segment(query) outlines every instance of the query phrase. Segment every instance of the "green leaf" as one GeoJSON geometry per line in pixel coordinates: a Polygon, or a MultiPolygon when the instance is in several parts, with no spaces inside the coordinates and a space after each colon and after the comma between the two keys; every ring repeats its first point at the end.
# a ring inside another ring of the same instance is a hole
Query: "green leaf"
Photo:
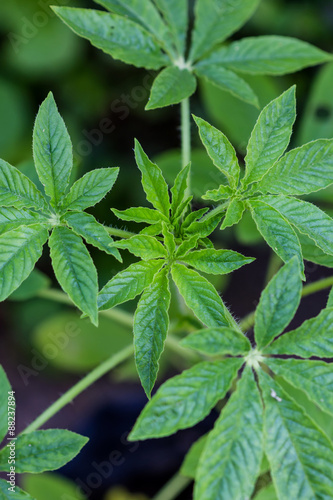
{"type": "Polygon", "coordinates": [[[0,236],[0,301],[5,300],[13,291],[17,289],[26,278],[30,275],[42,253],[43,247],[48,237],[48,232],[46,228],[41,225],[35,225],[17,228],[0,236]]]}
{"type": "Polygon", "coordinates": [[[30,495],[22,490],[17,486],[15,484],[15,491],[9,491],[8,489],[9,485],[7,481],[0,479],[0,500],[35,500],[30,495]]]}
{"type": "Polygon", "coordinates": [[[132,441],[168,436],[179,430],[191,427],[206,417],[219,400],[223,399],[242,364],[244,360],[236,359],[226,359],[213,362],[202,362],[179,375],[170,379],[162,385],[150,402],[148,403],[139,417],[129,438],[132,441]]]}
{"type": "Polygon", "coordinates": [[[0,206],[4,207],[9,206],[19,208],[33,208],[37,210],[48,210],[48,203],[32,181],[17,169],[6,162],[0,159],[0,206]]]}
{"type": "Polygon", "coordinates": [[[333,464],[333,447],[328,439],[304,412],[268,375],[260,370],[259,379],[263,394],[265,406],[265,451],[271,466],[271,473],[276,491],[279,499],[292,498],[312,499],[333,497],[333,481],[331,472],[333,464]]]}
{"type": "Polygon", "coordinates": [[[261,488],[254,498],[254,500],[278,500],[278,498],[276,495],[275,489],[273,484],[269,484],[269,485],[263,488],[261,488]]]}
{"type": "Polygon", "coordinates": [[[246,160],[246,172],[242,182],[244,186],[260,180],[285,151],[290,141],[293,126],[296,116],[296,110],[295,87],[292,87],[268,104],[262,111],[253,130],[248,144],[246,160]]]}
{"type": "Polygon", "coordinates": [[[202,436],[192,445],[185,458],[181,467],[180,471],[181,475],[190,478],[194,480],[195,479],[199,463],[199,461],[207,441],[208,436],[207,434],[202,436]]]}
{"type": "MultiPolygon", "coordinates": [[[[73,459],[88,441],[87,438],[67,430],[53,429],[48,430],[41,430],[19,435],[16,441],[16,460],[15,467],[17,473],[39,473],[58,469],[73,459]]],[[[7,472],[10,466],[8,463],[8,448],[0,450],[0,469],[7,472]]]]}
{"type": "Polygon", "coordinates": [[[169,66],[161,71],[156,78],[153,84],[149,101],[146,107],[146,110],[151,110],[168,106],[179,103],[184,99],[188,98],[195,92],[197,84],[196,79],[188,69],[181,69],[175,66],[169,66]]]}
{"type": "Polygon", "coordinates": [[[202,323],[210,327],[221,326],[229,326],[230,318],[230,314],[214,287],[204,278],[195,271],[187,268],[181,264],[175,263],[172,267],[172,276],[181,294],[184,298],[187,305],[194,313],[202,323]]]}
{"type": "Polygon", "coordinates": [[[325,254],[315,243],[312,239],[307,236],[303,234],[298,232],[298,237],[301,244],[302,250],[303,255],[304,259],[326,267],[333,268],[333,256],[325,254]]]}
{"type": "Polygon", "coordinates": [[[167,224],[163,223],[162,226],[162,232],[164,239],[164,244],[167,251],[168,256],[173,256],[175,252],[176,248],[176,243],[174,234],[169,230],[167,224]]]}
{"type": "Polygon", "coordinates": [[[205,207],[198,210],[192,211],[186,216],[182,224],[182,228],[183,230],[187,230],[192,224],[194,222],[198,220],[209,211],[209,207],[205,207]]]}
{"type": "Polygon", "coordinates": [[[188,0],[154,0],[154,1],[162,13],[169,26],[174,37],[174,41],[176,45],[178,51],[181,55],[184,54],[186,46],[187,31],[188,25],[188,0]]]}
{"type": "MultiPolygon", "coordinates": [[[[9,399],[8,400],[9,393],[12,389],[6,374],[4,370],[0,364],[0,444],[7,434],[8,430],[8,407],[9,407],[8,403],[9,399]]],[[[15,404],[12,409],[15,410],[15,404]]]]}
{"type": "Polygon", "coordinates": [[[190,173],[191,165],[190,163],[182,169],[178,174],[175,180],[174,185],[171,189],[172,200],[171,207],[171,212],[173,219],[180,215],[178,212],[183,203],[186,199],[186,193],[188,186],[189,177],[190,173]]]}
{"type": "Polygon", "coordinates": [[[329,295],[327,305],[326,307],[329,308],[333,308],[333,288],[332,288],[329,295]]]}
{"type": "Polygon", "coordinates": [[[259,4],[259,0],[236,0],[232,2],[225,0],[197,0],[195,10],[195,23],[190,54],[190,60],[195,61],[210,51],[213,47],[222,42],[241,27],[252,15],[259,4]]]}
{"type": "Polygon", "coordinates": [[[254,328],[256,341],[259,349],[269,344],[276,337],[284,331],[294,316],[301,300],[302,286],[302,279],[300,271],[298,258],[295,256],[277,272],[263,292],[260,299],[255,315],[255,324],[254,328]]]}
{"type": "Polygon", "coordinates": [[[147,200],[158,210],[168,218],[169,217],[170,203],[168,187],[164,179],[160,168],[149,160],[148,156],[146,155],[138,141],[135,141],[135,155],[137,164],[142,174],[142,185],[147,197],[147,200]]]}
{"type": "Polygon", "coordinates": [[[159,223],[148,226],[143,229],[139,234],[141,234],[151,236],[156,236],[161,235],[162,231],[162,224],[160,221],[159,223]]]}
{"type": "Polygon", "coordinates": [[[220,185],[218,189],[210,190],[205,193],[202,197],[205,200],[219,201],[224,200],[231,198],[233,194],[233,190],[228,186],[224,185],[220,185]]]}
{"type": "Polygon", "coordinates": [[[204,498],[217,500],[249,498],[253,492],[262,461],[264,444],[263,431],[263,408],[260,394],[251,369],[247,367],[241,379],[237,384],[237,388],[226,405],[209,436],[199,463],[194,492],[194,499],[199,500],[204,498]]]}
{"type": "Polygon", "coordinates": [[[88,251],[83,243],[81,238],[65,227],[55,227],[49,241],[52,263],[57,280],[63,289],[69,296],[77,307],[84,313],[88,315],[96,327],[98,323],[97,299],[98,289],[98,281],[96,269],[88,251]]]}
{"type": "Polygon", "coordinates": [[[329,308],[321,311],[319,315],[306,321],[297,329],[287,333],[282,336],[264,350],[265,354],[283,354],[295,355],[304,358],[309,358],[313,356],[324,358],[333,358],[333,309],[329,308]]]}
{"type": "Polygon", "coordinates": [[[273,250],[284,262],[288,262],[293,256],[297,256],[303,273],[303,258],[300,243],[294,230],[286,219],[283,217],[279,211],[266,203],[266,197],[249,200],[249,204],[253,218],[259,231],[268,244],[273,250]]]}
{"type": "Polygon", "coordinates": [[[313,401],[324,411],[333,414],[333,374],[332,365],[319,361],[307,361],[292,359],[285,359],[283,360],[270,358],[265,361],[271,370],[276,374],[281,376],[295,387],[305,392],[309,397],[313,401]]]}
{"type": "Polygon", "coordinates": [[[135,235],[130,238],[115,242],[113,244],[114,247],[122,249],[126,249],[133,254],[138,257],[144,260],[148,260],[162,258],[167,258],[168,254],[166,248],[155,238],[151,236],[147,235],[135,235]]]}
{"type": "Polygon", "coordinates": [[[117,178],[119,172],[119,168],[105,168],[101,169],[96,169],[86,174],[81,178],[71,187],[70,191],[62,203],[62,207],[68,210],[81,211],[96,204],[101,201],[112,188],[117,178]]]}
{"type": "Polygon", "coordinates": [[[307,235],[314,241],[316,245],[329,255],[333,255],[333,220],[325,213],[313,204],[298,199],[281,196],[266,196],[261,198],[261,200],[273,207],[302,233],[307,235]]]}
{"type": "Polygon", "coordinates": [[[244,355],[251,349],[251,345],[248,339],[238,331],[231,328],[223,327],[225,328],[209,328],[197,331],[195,333],[191,334],[182,340],[180,344],[184,347],[190,348],[209,356],[217,356],[227,354],[235,356],[244,355]]]}
{"type": "Polygon", "coordinates": [[[37,499],[44,500],[46,496],[48,500],[87,500],[87,496],[83,494],[75,482],[58,473],[50,472],[52,473],[32,474],[24,476],[23,485],[24,489],[27,491],[37,499]]]}
{"type": "Polygon", "coordinates": [[[25,301],[35,297],[41,292],[51,286],[51,281],[48,276],[43,273],[37,269],[34,269],[27,279],[10,295],[9,300],[14,301],[25,301]]]}
{"type": "Polygon", "coordinates": [[[151,1],[143,0],[94,0],[99,4],[114,13],[125,17],[141,25],[146,30],[156,37],[157,40],[167,49],[169,48],[173,53],[172,44],[170,40],[170,33],[159,13],[151,1]]]}
{"type": "Polygon", "coordinates": [[[194,236],[182,242],[179,246],[176,252],[175,257],[176,259],[180,259],[188,254],[188,252],[197,246],[198,238],[200,237],[194,236]]]}
{"type": "Polygon", "coordinates": [[[233,200],[232,200],[228,207],[225,217],[221,226],[221,230],[231,227],[236,224],[241,220],[246,207],[245,206],[244,202],[240,200],[235,199],[233,200]]]}
{"type": "Polygon", "coordinates": [[[119,252],[116,248],[110,247],[114,242],[103,225],[99,224],[93,216],[84,212],[77,213],[76,211],[72,213],[68,213],[62,218],[74,232],[85,239],[88,244],[90,244],[107,253],[114,256],[118,261],[123,262],[119,252]]]}
{"type": "Polygon", "coordinates": [[[92,45],[102,50],[114,58],[138,67],[143,67],[156,70],[168,64],[169,59],[161,50],[154,36],[147,31],[135,22],[122,16],[101,11],[87,9],[64,7],[53,7],[54,12],[78,35],[89,40],[92,45]]]}
{"type": "Polygon", "coordinates": [[[216,274],[220,275],[229,273],[241,267],[254,261],[253,258],[246,257],[236,252],[229,250],[223,250],[208,249],[204,250],[197,250],[190,253],[180,260],[205,273],[212,274],[216,274]]]}
{"type": "Polygon", "coordinates": [[[216,228],[220,222],[223,214],[221,213],[215,213],[212,211],[206,215],[198,221],[194,221],[184,231],[187,236],[191,236],[195,235],[201,238],[205,238],[211,234],[216,228]]]}
{"type": "Polygon", "coordinates": [[[288,37],[276,36],[269,36],[247,37],[220,48],[213,52],[202,64],[218,64],[226,67],[233,71],[244,73],[268,75],[282,75],[296,72],[306,67],[323,63],[332,60],[331,55],[303,41],[288,37]]]}
{"type": "Polygon", "coordinates": [[[234,96],[250,104],[259,108],[259,103],[258,98],[248,83],[233,72],[217,64],[213,64],[205,65],[204,62],[195,67],[195,73],[200,78],[205,78],[210,83],[218,87],[222,90],[229,92],[234,96]]]}
{"type": "Polygon", "coordinates": [[[308,194],[325,188],[333,183],[333,140],[322,139],[310,143],[289,152],[272,167],[255,188],[264,193],[291,195],[299,195],[308,194]]]}
{"type": "Polygon", "coordinates": [[[120,272],[109,281],[100,292],[98,296],[98,306],[99,310],[106,310],[133,299],[152,283],[155,275],[165,263],[162,259],[157,261],[139,262],[131,265],[126,269],[120,272]]]}
{"type": "Polygon", "coordinates": [[[35,165],[39,178],[45,189],[46,194],[51,198],[51,205],[58,207],[62,199],[68,186],[73,165],[73,157],[72,144],[64,122],[59,113],[52,93],[50,93],[40,107],[35,123],[33,135],[33,150],[35,165]]]}
{"type": "Polygon", "coordinates": [[[240,169],[235,150],[223,133],[218,130],[202,119],[194,116],[194,119],[199,129],[200,137],[208,153],[214,164],[227,178],[232,189],[237,187],[240,173],[240,169]]]}
{"type": "Polygon", "coordinates": [[[22,226],[28,226],[40,223],[47,223],[49,219],[35,212],[32,212],[27,210],[10,207],[2,207],[0,210],[0,235],[7,232],[22,226]]]}
{"type": "Polygon", "coordinates": [[[168,308],[169,310],[171,296],[169,288],[168,276],[169,270],[164,267],[155,277],[153,282],[144,292],[138,304],[134,319],[134,334],[135,360],[140,379],[143,387],[148,397],[150,396],[156,380],[159,367],[159,360],[164,348],[165,338],[166,340],[169,325],[168,308]]]}
{"type": "Polygon", "coordinates": [[[168,218],[156,210],[144,207],[135,207],[122,211],[117,210],[112,208],[112,211],[119,219],[127,221],[132,221],[140,223],[156,224],[162,221],[168,222],[168,218]]]}

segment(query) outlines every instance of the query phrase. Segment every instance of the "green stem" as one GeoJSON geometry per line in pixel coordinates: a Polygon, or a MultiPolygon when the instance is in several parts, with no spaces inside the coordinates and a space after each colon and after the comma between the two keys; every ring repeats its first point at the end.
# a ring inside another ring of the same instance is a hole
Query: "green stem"
{"type": "Polygon", "coordinates": [[[113,227],[104,226],[105,228],[111,236],[113,236],[121,238],[129,238],[136,235],[136,233],[131,232],[123,230],[118,229],[113,227]]]}
{"type": "Polygon", "coordinates": [[[128,358],[133,354],[133,345],[128,346],[112,356],[92,371],[64,394],[23,431],[23,433],[27,433],[32,432],[38,429],[69,403],[70,403],[81,393],[99,379],[128,358]]]}
{"type": "Polygon", "coordinates": [[[192,480],[186,477],[185,477],[178,473],[164,486],[156,496],[154,496],[152,500],[173,500],[177,498],[190,484],[192,480]]]}
{"type": "MultiPolygon", "coordinates": [[[[317,292],[324,290],[333,286],[333,276],[326,278],[322,279],[304,286],[302,292],[302,297],[305,297],[317,292]]],[[[245,332],[249,330],[254,324],[255,312],[252,312],[242,320],[239,325],[242,331],[245,332]]]]}
{"type": "Polygon", "coordinates": [[[188,98],[181,101],[181,132],[182,138],[181,136],[182,146],[182,165],[183,169],[191,160],[191,130],[190,123],[191,125],[190,118],[190,99],[188,98]]]}
{"type": "MultiPolygon", "coordinates": [[[[100,311],[100,314],[119,323],[123,325],[131,328],[133,325],[133,316],[129,313],[118,308],[113,308],[113,309],[102,311],[100,311]]],[[[59,290],[53,289],[48,289],[40,291],[37,296],[40,298],[53,301],[75,307],[75,304],[71,300],[66,294],[59,290]]]]}

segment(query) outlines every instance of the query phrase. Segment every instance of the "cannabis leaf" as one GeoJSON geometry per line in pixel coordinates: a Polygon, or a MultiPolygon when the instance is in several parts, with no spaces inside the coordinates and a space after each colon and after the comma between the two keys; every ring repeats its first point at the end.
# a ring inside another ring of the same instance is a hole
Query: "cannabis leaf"
{"type": "Polygon", "coordinates": [[[171,201],[168,187],[158,166],[151,162],[138,142],[135,143],[135,154],[137,163],[142,175],[142,185],[148,200],[154,208],[139,207],[113,211],[119,218],[126,221],[145,222],[154,230],[149,234],[145,228],[140,234],[113,243],[112,248],[125,249],[143,260],[137,264],[133,264],[113,277],[99,293],[98,306],[100,310],[108,309],[141,295],[134,319],[134,339],[136,364],[142,384],[149,397],[157,376],[159,359],[163,351],[168,328],[168,312],[170,300],[169,279],[172,278],[187,305],[204,325],[212,327],[238,328],[234,320],[215,289],[200,272],[211,274],[227,274],[254,260],[227,249],[199,248],[206,245],[205,238],[213,232],[221,218],[221,214],[209,213],[207,208],[191,212],[190,207],[191,198],[186,197],[190,165],[186,166],[178,175],[171,190],[171,201]]]}
{"type": "Polygon", "coordinates": [[[332,59],[331,55],[304,42],[292,38],[276,36],[266,36],[252,37],[221,46],[229,36],[242,27],[255,11],[260,0],[237,0],[233,2],[217,0],[195,0],[195,20],[192,32],[188,37],[189,18],[189,6],[187,0],[94,0],[99,4],[106,8],[108,12],[98,10],[63,7],[53,7],[55,12],[74,32],[113,57],[129,64],[148,69],[161,70],[154,82],[146,109],[154,109],[178,103],[192,95],[196,90],[198,78],[202,78],[254,106],[258,106],[258,97],[239,73],[281,75],[297,71],[305,67],[322,63],[332,59]],[[187,48],[187,38],[191,41],[187,48]]]}
{"type": "Polygon", "coordinates": [[[182,341],[182,345],[196,350],[212,357],[228,354],[228,358],[201,362],[163,384],[147,405],[139,417],[130,436],[130,441],[166,436],[195,424],[206,416],[216,402],[225,397],[228,390],[233,391],[231,397],[227,399],[213,430],[192,449],[184,468],[185,474],[195,478],[194,500],[232,500],[251,497],[259,474],[264,452],[267,457],[278,499],[283,500],[291,494],[293,498],[330,498],[333,494],[333,481],[331,473],[333,462],[333,445],[301,406],[288,395],[279,382],[285,380],[306,393],[309,398],[327,413],[333,414],[333,373],[332,364],[322,361],[307,359],[313,356],[333,359],[333,309],[327,308],[316,317],[307,321],[297,329],[279,336],[294,316],[300,300],[302,276],[296,256],[281,268],[263,291],[255,316],[255,346],[251,348],[250,343],[245,335],[229,327],[209,328],[191,334],[182,341]],[[192,464],[192,472],[188,474],[188,463],[192,464]],[[238,372],[245,363],[244,372],[238,372]],[[238,379],[237,386],[231,383],[238,379]]]}
{"type": "Polygon", "coordinates": [[[302,273],[304,269],[303,258],[325,265],[331,266],[333,251],[333,219],[313,204],[296,197],[325,188],[333,184],[333,140],[320,139],[284,154],[289,143],[296,114],[295,88],[292,87],[270,103],[262,110],[249,141],[245,161],[245,174],[239,183],[239,166],[233,149],[227,138],[219,131],[200,118],[194,117],[199,129],[199,134],[206,149],[213,162],[222,174],[222,185],[217,189],[206,193],[203,198],[223,202],[220,208],[225,214],[221,229],[237,224],[240,220],[245,210],[249,210],[259,231],[270,247],[284,262],[288,262],[293,256],[297,256],[302,273]]]}
{"type": "Polygon", "coordinates": [[[68,191],[73,162],[71,141],[64,122],[59,113],[51,92],[41,106],[36,119],[33,136],[33,148],[36,171],[40,180],[44,187],[44,193],[40,192],[34,184],[18,170],[0,159],[0,301],[5,300],[9,296],[29,277],[42,253],[44,244],[49,241],[53,267],[59,283],[79,309],[90,317],[96,326],[98,321],[97,297],[98,291],[97,270],[82,239],[121,261],[119,251],[110,245],[113,241],[104,226],[98,223],[94,217],[82,211],[96,204],[110,191],[118,175],[118,168],[101,169],[90,172],[77,181],[68,191]]]}

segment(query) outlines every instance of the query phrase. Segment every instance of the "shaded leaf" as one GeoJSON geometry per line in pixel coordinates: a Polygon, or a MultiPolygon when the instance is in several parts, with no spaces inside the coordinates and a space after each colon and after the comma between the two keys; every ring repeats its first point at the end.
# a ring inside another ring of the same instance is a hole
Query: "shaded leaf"
{"type": "Polygon", "coordinates": [[[194,480],[196,476],[197,469],[199,464],[199,461],[207,441],[208,435],[202,436],[192,445],[185,458],[181,467],[180,472],[182,476],[188,477],[194,480]]]}
{"type": "Polygon", "coordinates": [[[8,486],[9,488],[8,482],[2,479],[0,479],[0,500],[35,500],[30,495],[22,490],[17,486],[15,486],[15,491],[10,491],[9,493],[8,486]]]}

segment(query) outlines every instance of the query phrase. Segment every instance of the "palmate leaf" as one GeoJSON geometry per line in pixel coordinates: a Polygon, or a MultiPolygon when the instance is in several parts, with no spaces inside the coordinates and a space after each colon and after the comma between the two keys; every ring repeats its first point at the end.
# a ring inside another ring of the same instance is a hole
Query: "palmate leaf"
{"type": "Polygon", "coordinates": [[[8,482],[2,479],[0,479],[0,500],[35,500],[34,498],[27,493],[22,490],[17,486],[15,486],[15,491],[9,491],[8,488],[8,482]]]}
{"type": "Polygon", "coordinates": [[[13,291],[17,289],[24,280],[29,276],[42,253],[43,246],[46,242],[48,237],[48,232],[45,226],[36,224],[31,226],[22,226],[0,236],[0,301],[5,300],[13,291]]]}
{"type": "Polygon", "coordinates": [[[131,265],[126,269],[120,272],[109,281],[100,292],[98,296],[98,306],[99,310],[106,310],[133,299],[152,283],[155,275],[161,268],[165,262],[164,260],[155,260],[153,261],[136,263],[131,265]]]}
{"type": "Polygon", "coordinates": [[[46,193],[51,199],[51,204],[56,207],[60,204],[60,201],[63,197],[68,186],[73,164],[73,159],[72,144],[64,122],[59,113],[52,93],[50,93],[40,107],[36,120],[33,135],[33,150],[35,165],[39,178],[44,187],[46,193]]]}
{"type": "Polygon", "coordinates": [[[307,320],[297,329],[285,334],[275,341],[274,343],[264,350],[264,354],[271,354],[275,355],[280,354],[295,355],[304,358],[309,358],[313,356],[324,358],[333,358],[333,309],[329,308],[321,311],[319,315],[311,319],[307,320]]]}
{"type": "Polygon", "coordinates": [[[185,263],[205,273],[212,274],[216,274],[220,275],[229,273],[241,267],[254,261],[253,258],[246,257],[236,252],[229,250],[223,250],[207,249],[205,250],[199,250],[193,251],[181,259],[185,263]]]}
{"type": "Polygon", "coordinates": [[[244,24],[252,15],[259,4],[259,0],[238,0],[231,2],[227,0],[197,0],[195,10],[195,23],[190,53],[189,57],[192,62],[200,58],[208,52],[215,46],[223,41],[244,24]]]}
{"type": "MultiPolygon", "coordinates": [[[[54,429],[42,430],[36,431],[26,434],[21,434],[16,441],[16,459],[15,468],[17,473],[38,473],[55,470],[63,466],[74,458],[88,441],[87,438],[67,430],[54,429]]],[[[6,447],[0,451],[0,470],[8,471],[10,466],[8,463],[8,448],[6,447]]]]}
{"type": "Polygon", "coordinates": [[[224,327],[222,328],[207,328],[191,334],[181,341],[181,346],[193,349],[201,353],[211,356],[217,356],[227,354],[235,356],[240,355],[245,355],[251,348],[251,344],[247,337],[235,329],[224,327]]]}
{"type": "Polygon", "coordinates": [[[288,263],[279,270],[262,293],[255,315],[255,324],[254,328],[256,341],[259,349],[268,344],[283,331],[293,318],[301,300],[302,284],[299,263],[297,257],[293,257],[288,263]]]}
{"type": "Polygon", "coordinates": [[[195,68],[195,72],[198,77],[206,79],[210,83],[218,87],[222,90],[229,92],[236,97],[258,108],[259,108],[259,102],[258,98],[248,83],[235,73],[217,64],[208,65],[199,63],[195,68]]]}
{"type": "Polygon", "coordinates": [[[163,221],[168,222],[168,218],[156,210],[145,207],[133,207],[123,211],[112,209],[112,211],[116,216],[122,220],[128,221],[132,221],[140,223],[156,224],[163,221]]]}
{"type": "Polygon", "coordinates": [[[292,128],[296,118],[296,110],[295,87],[292,87],[276,99],[269,103],[262,111],[254,128],[249,141],[245,160],[246,164],[246,171],[242,183],[245,186],[260,180],[271,166],[279,159],[286,149],[289,143],[292,132],[292,128]]]}
{"type": "Polygon", "coordinates": [[[251,199],[248,202],[251,210],[251,214],[259,231],[268,244],[279,257],[285,262],[287,262],[296,255],[298,258],[299,264],[303,273],[303,260],[301,246],[296,233],[286,218],[284,218],[278,210],[266,203],[266,198],[251,199]]]}
{"type": "Polygon", "coordinates": [[[136,235],[126,239],[124,239],[113,243],[113,246],[120,249],[126,249],[136,256],[141,258],[143,260],[147,260],[162,258],[167,258],[168,254],[166,248],[155,238],[151,236],[147,235],[136,235]]]}
{"type": "Polygon", "coordinates": [[[97,305],[98,283],[97,272],[89,253],[80,237],[66,227],[56,227],[53,231],[49,240],[49,243],[53,268],[57,279],[62,288],[69,296],[77,307],[84,313],[88,315],[95,326],[98,326],[98,314],[97,305]]]}
{"type": "Polygon", "coordinates": [[[181,55],[184,54],[186,45],[186,38],[188,23],[188,0],[154,0],[155,3],[163,14],[163,15],[169,26],[174,38],[174,41],[178,51],[181,55]]]}
{"type": "Polygon", "coordinates": [[[89,172],[73,184],[68,194],[62,202],[62,208],[67,210],[80,211],[84,210],[89,207],[93,206],[100,202],[112,188],[117,178],[119,172],[119,168],[104,168],[102,169],[96,169],[89,172]]]}
{"type": "Polygon", "coordinates": [[[172,46],[171,39],[171,33],[161,17],[161,16],[151,1],[143,0],[94,0],[99,4],[114,13],[126,17],[139,24],[146,30],[156,37],[157,40],[168,50],[172,53],[174,52],[172,46]]]}
{"type": "Polygon", "coordinates": [[[191,427],[206,417],[218,401],[224,397],[243,362],[239,359],[226,359],[221,361],[200,363],[164,383],[144,409],[139,417],[128,439],[132,441],[167,436],[181,429],[191,427]]]}
{"type": "Polygon", "coordinates": [[[0,207],[0,235],[7,232],[22,226],[28,226],[40,223],[47,223],[48,219],[38,213],[23,209],[19,209],[11,207],[0,207]]]}
{"type": "Polygon", "coordinates": [[[225,217],[221,226],[221,230],[225,229],[226,228],[231,227],[236,224],[241,220],[246,207],[244,202],[240,200],[235,199],[230,202],[225,217]]]}
{"type": "Polygon", "coordinates": [[[201,322],[210,327],[221,326],[231,326],[230,314],[214,287],[204,278],[195,271],[188,268],[181,264],[175,263],[172,267],[172,276],[181,294],[184,298],[186,304],[191,309],[201,322]]]}
{"type": "Polygon", "coordinates": [[[138,24],[129,19],[118,15],[96,10],[65,7],[52,7],[56,14],[78,35],[89,40],[91,44],[102,50],[114,58],[138,67],[143,67],[156,70],[169,63],[169,59],[161,50],[154,36],[138,24]]]}
{"type": "Polygon", "coordinates": [[[307,144],[288,153],[273,166],[256,186],[256,189],[263,193],[290,195],[299,195],[308,194],[325,188],[333,183],[333,140],[328,140],[322,139],[307,144]]]}
{"type": "Polygon", "coordinates": [[[205,65],[218,64],[237,72],[253,74],[257,74],[282,75],[288,73],[293,73],[305,67],[319,64],[330,61],[333,56],[303,41],[288,37],[274,36],[268,36],[248,37],[239,41],[233,42],[227,46],[222,47],[216,50],[200,64],[205,65]]]}
{"type": "Polygon", "coordinates": [[[99,224],[93,216],[84,212],[69,212],[62,218],[72,230],[79,236],[83,237],[86,241],[88,243],[109,254],[114,256],[118,261],[123,262],[119,252],[116,248],[110,247],[114,242],[103,225],[99,224]]]}
{"type": "MultiPolygon", "coordinates": [[[[7,433],[8,429],[8,394],[11,390],[11,386],[4,370],[0,364],[0,443],[2,442],[7,433]]],[[[13,405],[13,410],[15,407],[13,405]]]]}
{"type": "Polygon", "coordinates": [[[332,365],[321,361],[288,359],[278,359],[270,358],[265,360],[270,369],[276,374],[281,376],[295,387],[303,391],[323,410],[333,415],[333,374],[332,365]]]}
{"type": "Polygon", "coordinates": [[[264,441],[263,436],[263,408],[260,394],[251,369],[247,367],[234,392],[216,423],[214,429],[209,435],[203,452],[200,459],[196,477],[196,482],[194,492],[194,500],[200,500],[204,499],[211,500],[237,500],[241,498],[250,498],[255,486],[263,456],[264,441]]]}
{"type": "Polygon", "coordinates": [[[218,130],[207,122],[197,117],[193,117],[199,129],[199,134],[208,154],[212,160],[214,164],[227,178],[232,189],[237,187],[240,171],[240,169],[235,150],[226,137],[218,130]]]}
{"type": "Polygon", "coordinates": [[[29,208],[33,208],[37,210],[48,210],[48,204],[45,198],[32,181],[17,169],[6,162],[0,159],[0,206],[4,207],[29,208]]]}
{"type": "Polygon", "coordinates": [[[261,370],[259,376],[260,385],[263,393],[265,408],[265,452],[269,461],[273,480],[279,500],[287,498],[299,498],[313,500],[319,498],[329,498],[333,496],[333,480],[332,476],[333,458],[333,446],[325,435],[304,412],[283,390],[277,383],[261,370]]]}
{"type": "Polygon", "coordinates": [[[188,69],[181,69],[174,66],[170,66],[161,71],[154,81],[151,91],[151,94],[146,109],[151,110],[168,106],[180,103],[184,99],[188,98],[195,92],[197,84],[196,79],[188,69]]]}
{"type": "Polygon", "coordinates": [[[150,396],[156,380],[159,366],[159,360],[164,348],[164,345],[168,330],[169,322],[168,311],[171,297],[168,280],[169,269],[164,267],[155,277],[153,282],[144,292],[138,304],[134,319],[134,336],[135,360],[140,379],[143,387],[148,397],[150,396]]]}
{"type": "Polygon", "coordinates": [[[295,226],[297,230],[311,238],[319,248],[329,255],[333,255],[333,220],[327,214],[311,203],[301,200],[284,196],[266,196],[259,198],[265,203],[276,209],[282,216],[295,226]]]}
{"type": "Polygon", "coordinates": [[[168,187],[163,177],[162,172],[158,166],[151,162],[139,143],[135,140],[135,153],[136,161],[142,175],[142,185],[147,197],[147,200],[159,211],[168,218],[169,217],[170,203],[168,187]]]}

